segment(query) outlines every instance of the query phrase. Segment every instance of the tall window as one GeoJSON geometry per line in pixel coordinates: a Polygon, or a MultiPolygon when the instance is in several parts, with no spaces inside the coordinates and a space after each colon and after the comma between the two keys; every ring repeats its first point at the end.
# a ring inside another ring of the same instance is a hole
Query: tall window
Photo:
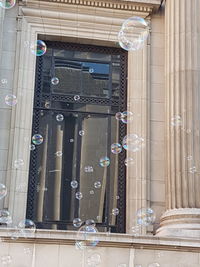
{"type": "Polygon", "coordinates": [[[125,232],[125,193],[126,187],[125,178],[124,151],[118,154],[111,153],[111,144],[121,142],[126,132],[126,128],[124,124],[115,119],[115,113],[126,110],[126,75],[127,53],[121,49],[55,42],[46,42],[48,49],[45,55],[37,58],[35,91],[32,135],[39,134],[43,137],[43,142],[31,151],[27,213],[27,217],[35,221],[38,228],[68,229],[74,229],[73,218],[79,218],[83,221],[93,219],[100,231],[125,232]],[[108,157],[111,164],[107,167],[102,167],[99,160],[103,157],[108,157]],[[117,216],[112,210],[116,208],[120,209],[117,216]],[[53,76],[57,78],[52,80],[53,76]]]}

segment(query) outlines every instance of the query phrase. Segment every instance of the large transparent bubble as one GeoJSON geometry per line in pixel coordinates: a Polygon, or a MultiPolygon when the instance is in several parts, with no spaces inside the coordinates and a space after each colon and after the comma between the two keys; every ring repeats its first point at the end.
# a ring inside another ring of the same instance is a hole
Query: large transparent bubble
{"type": "Polygon", "coordinates": [[[144,226],[147,226],[153,224],[155,221],[155,217],[156,219],[154,211],[150,208],[142,208],[137,211],[137,224],[144,226]]]}
{"type": "Polygon", "coordinates": [[[36,227],[35,223],[31,220],[27,219],[23,219],[25,220],[21,220],[18,225],[18,228],[20,231],[24,236],[28,235],[33,234],[35,233],[36,227]]]}
{"type": "Polygon", "coordinates": [[[144,140],[141,136],[140,138],[137,134],[130,134],[126,135],[123,139],[122,144],[124,149],[131,151],[136,152],[140,150],[141,150],[144,145],[144,140]]]}
{"type": "Polygon", "coordinates": [[[98,237],[96,235],[98,232],[97,228],[93,225],[83,225],[79,230],[77,233],[76,248],[80,249],[84,250],[82,249],[92,248],[96,246],[99,242],[98,237]]]}
{"type": "Polygon", "coordinates": [[[37,40],[37,42],[35,44],[31,45],[31,51],[34,55],[39,56],[41,56],[45,54],[47,50],[47,47],[44,41],[40,40],[37,40]]]}
{"type": "Polygon", "coordinates": [[[16,2],[16,0],[0,0],[0,7],[4,9],[9,9],[15,6],[16,2]]]}
{"type": "Polygon", "coordinates": [[[119,43],[122,48],[128,51],[134,51],[143,48],[145,40],[148,38],[149,33],[149,29],[148,24],[143,18],[139,17],[132,17],[126,20],[125,20],[119,33],[118,36],[119,43]]]}

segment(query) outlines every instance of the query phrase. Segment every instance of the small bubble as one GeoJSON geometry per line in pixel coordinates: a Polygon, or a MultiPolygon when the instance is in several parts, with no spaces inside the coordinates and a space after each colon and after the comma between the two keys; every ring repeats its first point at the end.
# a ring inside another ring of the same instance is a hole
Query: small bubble
{"type": "Polygon", "coordinates": [[[8,83],[7,79],[3,78],[2,80],[1,78],[1,83],[3,84],[7,84],[8,83]]]}
{"type": "Polygon", "coordinates": [[[31,144],[29,147],[31,151],[35,150],[35,148],[36,148],[34,144],[31,144]]]}
{"type": "Polygon", "coordinates": [[[78,182],[76,180],[72,180],[74,181],[71,181],[71,187],[74,189],[78,187],[78,182]]]}
{"type": "Polygon", "coordinates": [[[89,73],[94,73],[94,69],[92,68],[90,68],[89,71],[89,73]]]}
{"type": "Polygon", "coordinates": [[[182,125],[182,121],[181,116],[177,115],[171,118],[171,125],[174,126],[181,126],[182,125]]]}
{"type": "Polygon", "coordinates": [[[26,255],[30,255],[32,252],[30,248],[24,248],[24,252],[26,255]]]}
{"type": "Polygon", "coordinates": [[[84,131],[82,130],[80,130],[79,133],[80,136],[84,136],[84,131]]]}
{"type": "Polygon", "coordinates": [[[15,95],[9,94],[7,95],[6,95],[5,99],[5,103],[10,106],[15,106],[17,103],[17,97],[15,95]]]}
{"type": "Polygon", "coordinates": [[[18,169],[24,165],[24,163],[23,159],[17,159],[16,161],[15,159],[14,166],[17,170],[18,169]]]}
{"type": "Polygon", "coordinates": [[[76,199],[81,200],[83,198],[83,194],[80,192],[78,192],[75,194],[76,198],[76,199]]]}
{"type": "Polygon", "coordinates": [[[56,77],[52,77],[51,82],[52,85],[57,85],[59,83],[59,79],[56,77]]]}
{"type": "Polygon", "coordinates": [[[190,168],[189,167],[189,172],[192,173],[198,172],[197,171],[195,166],[194,166],[190,168]]]}
{"type": "Polygon", "coordinates": [[[42,135],[38,134],[35,134],[34,136],[33,134],[32,141],[34,145],[39,145],[43,143],[43,139],[42,135]]]}
{"type": "Polygon", "coordinates": [[[193,159],[194,158],[190,155],[185,158],[189,161],[193,159]]]}
{"type": "Polygon", "coordinates": [[[64,116],[62,114],[58,114],[57,116],[56,114],[56,120],[60,122],[64,120],[64,116]]]}
{"type": "Polygon", "coordinates": [[[90,194],[93,195],[94,195],[94,191],[92,190],[90,190],[90,194]]]}
{"type": "Polygon", "coordinates": [[[125,166],[129,166],[134,164],[135,162],[133,158],[126,158],[124,162],[125,166]]]}
{"type": "Polygon", "coordinates": [[[91,166],[85,166],[84,169],[85,172],[89,173],[93,172],[93,167],[91,166]]]}
{"type": "Polygon", "coordinates": [[[97,189],[101,188],[101,182],[100,181],[96,181],[94,184],[94,187],[97,189]]]}
{"type": "Polygon", "coordinates": [[[114,154],[118,154],[122,151],[122,147],[121,144],[117,143],[113,143],[111,146],[111,152],[114,154]]]}
{"type": "Polygon", "coordinates": [[[75,101],[79,101],[80,100],[80,96],[79,95],[75,95],[74,98],[75,101]]]}
{"type": "Polygon", "coordinates": [[[122,117],[122,113],[121,112],[117,112],[115,115],[115,118],[120,121],[122,117]]]}
{"type": "Polygon", "coordinates": [[[112,215],[117,216],[119,213],[119,209],[117,208],[113,208],[112,211],[112,215]]]}
{"type": "Polygon", "coordinates": [[[55,154],[55,156],[60,157],[62,157],[63,153],[62,151],[57,151],[55,154]]]}
{"type": "Polygon", "coordinates": [[[82,224],[83,223],[81,219],[79,218],[74,218],[73,221],[73,226],[76,227],[80,227],[82,224]]]}
{"type": "Polygon", "coordinates": [[[74,139],[70,139],[70,143],[73,143],[74,141],[74,139]]]}
{"type": "Polygon", "coordinates": [[[99,163],[101,167],[108,167],[110,164],[110,159],[109,158],[105,156],[105,157],[100,158],[100,159],[99,163]]]}

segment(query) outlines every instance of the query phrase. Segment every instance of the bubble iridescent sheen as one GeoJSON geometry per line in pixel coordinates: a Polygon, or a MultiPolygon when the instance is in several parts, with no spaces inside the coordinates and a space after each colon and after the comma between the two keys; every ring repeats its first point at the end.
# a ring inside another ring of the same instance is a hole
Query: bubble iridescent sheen
{"type": "Polygon", "coordinates": [[[18,229],[19,229],[21,233],[26,234],[33,234],[35,232],[36,228],[36,226],[34,222],[33,221],[28,219],[23,219],[25,220],[21,220],[18,225],[18,229]]]}
{"type": "Polygon", "coordinates": [[[122,114],[121,112],[117,112],[115,115],[115,117],[117,120],[121,120],[122,114]]]}
{"type": "Polygon", "coordinates": [[[129,111],[124,111],[123,113],[122,111],[121,120],[122,122],[126,124],[127,124],[133,120],[133,113],[129,111]]]}
{"type": "Polygon", "coordinates": [[[82,224],[83,223],[81,219],[79,218],[74,218],[73,221],[73,226],[76,227],[80,227],[82,224]]]}
{"type": "Polygon", "coordinates": [[[101,167],[108,167],[110,164],[110,159],[106,156],[101,158],[100,157],[99,163],[101,167]]]}
{"type": "Polygon", "coordinates": [[[7,194],[7,189],[5,185],[4,184],[0,184],[0,199],[3,199],[7,194]]]}
{"type": "Polygon", "coordinates": [[[39,145],[43,143],[43,139],[42,135],[38,134],[35,134],[34,136],[33,134],[32,141],[34,145],[39,145]]]}
{"type": "Polygon", "coordinates": [[[64,116],[62,114],[58,114],[57,116],[56,114],[56,120],[60,122],[64,120],[64,116]]]}
{"type": "Polygon", "coordinates": [[[14,166],[16,169],[17,169],[23,166],[24,164],[24,160],[22,159],[17,159],[16,161],[15,159],[14,166]]]}
{"type": "Polygon", "coordinates": [[[133,165],[135,162],[133,158],[129,157],[130,158],[127,158],[124,160],[124,164],[127,166],[133,165]]]}
{"type": "Polygon", "coordinates": [[[45,42],[41,40],[37,40],[37,42],[33,45],[31,45],[31,51],[34,55],[39,56],[41,56],[45,54],[47,49],[45,42]]]}
{"type": "Polygon", "coordinates": [[[5,99],[5,103],[10,106],[15,106],[17,103],[17,97],[15,95],[9,94],[7,95],[6,95],[5,99]]]}
{"type": "Polygon", "coordinates": [[[76,199],[81,200],[83,198],[83,194],[81,192],[77,192],[75,195],[76,199]]]}
{"type": "Polygon", "coordinates": [[[92,225],[83,225],[79,230],[77,233],[76,242],[76,248],[83,250],[83,249],[92,248],[96,246],[99,242],[99,240],[96,234],[98,233],[98,231],[96,227],[92,225]]]}
{"type": "Polygon", "coordinates": [[[94,181],[94,187],[97,189],[101,188],[101,182],[100,181],[96,181],[95,183],[94,181]]]}
{"type": "Polygon", "coordinates": [[[0,7],[4,9],[9,9],[15,6],[16,2],[16,0],[0,0],[0,7]]]}
{"type": "Polygon", "coordinates": [[[101,264],[101,256],[99,254],[95,253],[96,254],[92,254],[92,255],[88,257],[87,262],[87,264],[89,267],[93,267],[97,266],[101,264]]]}
{"type": "Polygon", "coordinates": [[[117,208],[113,208],[112,211],[112,215],[117,216],[119,213],[119,209],[117,208]]]}
{"type": "Polygon", "coordinates": [[[132,17],[126,20],[125,20],[120,31],[118,35],[118,39],[120,46],[124,49],[128,51],[135,51],[140,49],[143,48],[145,40],[148,38],[149,33],[149,29],[148,24],[143,18],[139,17],[132,17]]]}
{"type": "Polygon", "coordinates": [[[138,225],[147,226],[153,224],[155,221],[155,215],[154,211],[150,208],[142,208],[138,210],[136,215],[137,219],[137,223],[138,225]]]}
{"type": "Polygon", "coordinates": [[[144,140],[141,136],[140,138],[137,134],[129,134],[123,138],[122,145],[124,149],[129,150],[135,152],[139,151],[144,145],[144,140]]]}
{"type": "Polygon", "coordinates": [[[75,189],[78,187],[78,182],[76,180],[72,180],[74,181],[71,181],[71,186],[74,190],[75,189]]]}
{"type": "Polygon", "coordinates": [[[80,96],[79,95],[75,95],[74,98],[75,101],[79,101],[80,100],[80,96]]]}
{"type": "Polygon", "coordinates": [[[11,224],[12,223],[12,219],[8,210],[0,210],[0,223],[5,224],[11,224]]]}
{"type": "Polygon", "coordinates": [[[51,80],[51,84],[54,85],[58,85],[59,82],[59,78],[55,77],[52,77],[51,80]]]}
{"type": "Polygon", "coordinates": [[[122,151],[122,147],[121,144],[117,143],[113,143],[111,146],[111,152],[114,154],[118,154],[122,151]]]}

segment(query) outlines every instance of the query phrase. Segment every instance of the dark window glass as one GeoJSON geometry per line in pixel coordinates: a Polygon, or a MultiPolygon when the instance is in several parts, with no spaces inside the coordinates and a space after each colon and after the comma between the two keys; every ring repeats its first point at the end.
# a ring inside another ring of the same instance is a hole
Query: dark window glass
{"type": "Polygon", "coordinates": [[[110,229],[114,231],[123,232],[125,228],[125,168],[124,163],[125,155],[124,151],[118,155],[112,154],[110,148],[112,143],[121,142],[126,130],[124,125],[115,119],[115,113],[124,110],[126,105],[126,63],[127,53],[119,49],[93,47],[71,44],[62,44],[47,41],[48,51],[44,56],[37,59],[37,65],[33,125],[33,134],[38,133],[43,136],[44,142],[31,152],[29,188],[27,211],[27,217],[34,220],[39,228],[67,229],[73,229],[72,220],[79,217],[83,220],[92,219],[96,222],[99,229],[103,231],[110,229]],[[99,163],[100,158],[106,156],[110,158],[110,166],[106,168],[101,167],[99,163]],[[117,217],[112,214],[112,208],[119,208],[120,213],[117,217]],[[51,83],[51,77],[56,77],[60,80],[56,86],[51,83]],[[78,181],[78,187],[74,189],[70,186],[73,180],[78,181]],[[76,197],[76,192],[81,192],[83,197],[80,201],[76,197]],[[101,188],[95,188],[94,182],[101,182],[101,188]],[[62,119],[58,120],[57,115],[61,115],[62,119]],[[74,99],[77,94],[80,99],[74,99]]]}

